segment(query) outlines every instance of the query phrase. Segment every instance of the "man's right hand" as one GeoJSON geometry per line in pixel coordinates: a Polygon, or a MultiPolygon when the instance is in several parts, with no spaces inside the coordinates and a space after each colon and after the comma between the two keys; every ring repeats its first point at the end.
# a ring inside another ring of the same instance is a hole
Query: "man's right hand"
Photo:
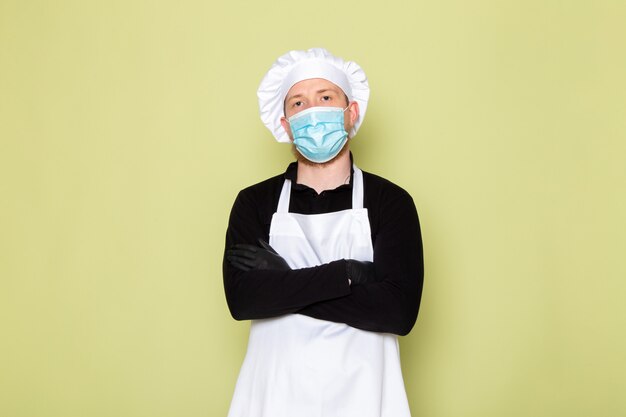
{"type": "Polygon", "coordinates": [[[247,244],[237,244],[226,251],[226,258],[234,267],[244,271],[247,271],[255,269],[260,270],[289,270],[291,269],[287,263],[268,243],[261,239],[258,240],[261,247],[247,244]]]}

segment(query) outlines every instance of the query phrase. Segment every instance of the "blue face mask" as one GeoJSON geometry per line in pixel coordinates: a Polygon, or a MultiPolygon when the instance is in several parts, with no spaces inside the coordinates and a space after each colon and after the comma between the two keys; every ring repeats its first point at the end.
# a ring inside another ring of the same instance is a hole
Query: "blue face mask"
{"type": "Polygon", "coordinates": [[[316,163],[322,163],[327,162],[334,158],[341,150],[347,141],[348,135],[344,128],[344,113],[346,109],[334,107],[311,107],[292,116],[288,119],[296,148],[307,159],[316,163]]]}

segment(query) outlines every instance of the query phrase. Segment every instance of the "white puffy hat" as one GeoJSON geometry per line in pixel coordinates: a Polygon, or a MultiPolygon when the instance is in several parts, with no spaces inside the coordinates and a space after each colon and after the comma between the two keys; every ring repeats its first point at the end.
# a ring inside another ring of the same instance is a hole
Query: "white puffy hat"
{"type": "Polygon", "coordinates": [[[284,115],[284,100],[290,88],[295,84],[303,80],[318,78],[326,79],[341,88],[350,101],[356,101],[359,106],[359,116],[350,133],[350,137],[354,136],[358,130],[365,116],[370,91],[366,75],[359,65],[351,61],[345,61],[322,48],[313,48],[306,51],[291,51],[278,58],[262,80],[257,92],[261,120],[272,133],[278,142],[290,142],[289,138],[279,121],[284,115]]]}

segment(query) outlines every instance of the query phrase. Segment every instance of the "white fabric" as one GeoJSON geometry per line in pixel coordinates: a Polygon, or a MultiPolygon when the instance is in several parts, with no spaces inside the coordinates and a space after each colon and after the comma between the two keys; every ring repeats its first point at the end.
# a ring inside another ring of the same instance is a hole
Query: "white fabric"
{"type": "MultiPolygon", "coordinates": [[[[228,417],[410,417],[400,366],[398,342],[396,335],[362,331],[341,323],[328,322],[297,314],[252,321],[247,352],[239,377],[228,417]]],[[[372,261],[373,251],[367,209],[363,209],[363,187],[362,172],[354,166],[353,193],[353,208],[338,212],[313,215],[288,213],[291,183],[286,179],[281,194],[277,211],[273,216],[270,228],[270,243],[292,268],[311,267],[343,258],[372,261]]]]}
{"type": "Polygon", "coordinates": [[[350,137],[354,137],[360,126],[366,113],[370,90],[367,78],[364,72],[358,64],[334,56],[328,51],[322,48],[314,48],[304,51],[291,51],[279,57],[267,73],[261,82],[257,92],[261,120],[279,142],[290,143],[289,137],[282,127],[280,120],[284,115],[284,100],[290,88],[299,81],[315,78],[322,78],[332,82],[343,90],[349,100],[358,102],[359,108],[359,117],[350,133],[350,137]]]}

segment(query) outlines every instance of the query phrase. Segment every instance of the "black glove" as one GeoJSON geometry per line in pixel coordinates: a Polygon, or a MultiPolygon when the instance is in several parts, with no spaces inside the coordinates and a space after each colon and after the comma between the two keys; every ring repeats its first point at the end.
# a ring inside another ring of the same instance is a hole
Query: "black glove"
{"type": "Polygon", "coordinates": [[[365,261],[361,261],[350,259],[346,260],[346,271],[348,279],[350,280],[352,285],[357,284],[362,284],[370,282],[375,282],[376,280],[375,270],[373,262],[365,261]]]}
{"type": "Polygon", "coordinates": [[[260,247],[247,244],[237,244],[226,251],[226,258],[234,267],[244,271],[248,271],[253,269],[262,270],[267,270],[271,269],[278,270],[289,270],[291,269],[285,260],[266,242],[262,239],[258,239],[260,247]]]}

